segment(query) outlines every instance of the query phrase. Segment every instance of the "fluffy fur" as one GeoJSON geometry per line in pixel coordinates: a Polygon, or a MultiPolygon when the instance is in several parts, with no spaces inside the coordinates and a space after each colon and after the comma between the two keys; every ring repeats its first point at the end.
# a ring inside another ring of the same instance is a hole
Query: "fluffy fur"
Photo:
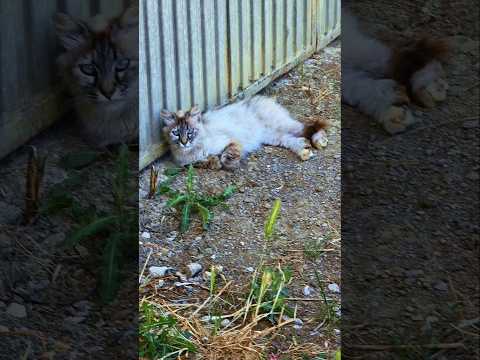
{"type": "Polygon", "coordinates": [[[60,13],[55,15],[56,32],[59,40],[64,50],[57,60],[63,80],[72,97],[77,117],[87,141],[97,148],[112,144],[135,141],[138,136],[138,6],[132,6],[125,10],[120,17],[112,19],[105,19],[98,17],[85,21],[73,18],[68,15],[60,13]]]}
{"type": "Polygon", "coordinates": [[[241,158],[265,145],[281,146],[293,151],[303,160],[307,160],[313,156],[311,146],[318,148],[326,146],[327,140],[325,129],[326,123],[319,120],[306,125],[292,118],[286,109],[272,99],[261,96],[257,96],[250,99],[241,101],[217,110],[209,111],[202,116],[201,112],[194,108],[187,112],[181,112],[174,113],[163,110],[161,116],[164,122],[163,132],[169,143],[171,151],[176,161],[181,165],[196,163],[201,166],[232,169],[238,167],[241,158]]]}
{"type": "Polygon", "coordinates": [[[433,107],[439,102],[445,100],[448,87],[441,63],[445,58],[448,52],[448,45],[443,41],[425,38],[400,46],[390,47],[376,39],[368,36],[361,30],[357,20],[347,11],[342,11],[342,101],[373,117],[377,121],[382,124],[386,131],[392,134],[404,131],[410,125],[416,121],[408,106],[411,101],[421,106],[428,107],[433,107]]]}

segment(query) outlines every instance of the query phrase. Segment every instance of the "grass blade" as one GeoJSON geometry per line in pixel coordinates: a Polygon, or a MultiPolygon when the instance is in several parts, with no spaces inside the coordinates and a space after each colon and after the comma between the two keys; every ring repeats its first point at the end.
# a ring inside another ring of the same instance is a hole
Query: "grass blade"
{"type": "Polygon", "coordinates": [[[190,165],[188,169],[187,176],[186,186],[188,194],[192,193],[193,189],[194,176],[195,174],[194,169],[192,165],[190,165]]]}
{"type": "Polygon", "coordinates": [[[187,202],[183,208],[182,211],[182,216],[181,221],[180,230],[182,233],[187,232],[190,226],[190,219],[191,207],[191,203],[187,202]]]}
{"type": "Polygon", "coordinates": [[[199,203],[195,203],[196,209],[200,215],[202,223],[203,229],[206,230],[207,230],[210,223],[213,217],[213,214],[205,207],[199,203]]]}
{"type": "Polygon", "coordinates": [[[119,286],[119,274],[120,252],[120,244],[121,234],[116,234],[109,238],[103,252],[103,269],[102,280],[101,295],[104,302],[110,302],[114,297],[119,286]]]}
{"type": "Polygon", "coordinates": [[[189,199],[189,195],[180,195],[171,199],[167,202],[166,207],[174,207],[181,204],[181,203],[185,202],[189,199]]]}
{"type": "Polygon", "coordinates": [[[98,219],[84,227],[80,228],[67,238],[64,244],[66,247],[70,247],[74,246],[84,239],[88,238],[97,234],[101,232],[111,225],[117,220],[117,216],[109,216],[98,219]]]}
{"type": "Polygon", "coordinates": [[[265,239],[269,239],[272,237],[275,225],[280,212],[281,205],[281,201],[278,199],[274,202],[272,210],[269,216],[265,225],[264,234],[265,239]]]}

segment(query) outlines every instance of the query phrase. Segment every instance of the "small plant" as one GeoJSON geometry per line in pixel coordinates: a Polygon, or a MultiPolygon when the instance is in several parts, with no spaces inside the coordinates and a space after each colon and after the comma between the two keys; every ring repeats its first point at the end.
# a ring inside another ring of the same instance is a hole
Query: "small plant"
{"type": "Polygon", "coordinates": [[[82,223],[67,238],[64,245],[68,247],[73,247],[82,241],[97,236],[102,236],[105,240],[102,251],[102,273],[100,293],[103,300],[107,303],[113,299],[119,286],[121,268],[127,254],[137,247],[138,229],[138,214],[135,206],[127,206],[127,198],[136,191],[136,187],[131,186],[130,181],[132,177],[129,170],[128,156],[129,152],[128,147],[125,145],[120,148],[119,154],[116,160],[114,177],[112,184],[113,210],[109,213],[99,214],[94,209],[87,211],[74,202],[71,205],[71,211],[73,215],[85,212],[88,216],[84,215],[82,223]]]}
{"type": "Polygon", "coordinates": [[[183,353],[196,353],[196,346],[189,340],[192,334],[180,330],[177,326],[177,320],[170,315],[157,311],[150,303],[144,302],[140,305],[139,348],[139,356],[142,358],[171,360],[178,359],[183,353]]]}
{"type": "Polygon", "coordinates": [[[278,217],[280,213],[281,205],[281,201],[278,199],[276,199],[273,205],[272,210],[265,224],[264,232],[264,236],[265,240],[269,240],[272,238],[276,224],[278,217]]]}
{"type": "Polygon", "coordinates": [[[288,296],[288,291],[286,287],[289,283],[292,277],[292,273],[290,269],[283,270],[279,265],[278,268],[274,269],[266,267],[262,270],[262,276],[260,277],[254,276],[251,286],[248,302],[254,304],[255,314],[255,318],[260,314],[268,314],[268,318],[273,324],[275,321],[275,316],[282,314],[292,317],[294,316],[294,310],[286,305],[286,299],[288,296]]]}
{"type": "Polygon", "coordinates": [[[207,230],[213,218],[213,214],[211,208],[225,202],[236,190],[234,186],[228,186],[220,195],[206,195],[198,193],[194,187],[194,181],[195,173],[192,165],[187,170],[186,188],[186,192],[173,191],[170,186],[173,179],[180,172],[169,169],[165,174],[169,177],[158,186],[158,192],[170,198],[167,203],[167,207],[174,207],[179,209],[181,214],[180,231],[185,232],[189,230],[192,216],[195,212],[199,214],[202,224],[204,230],[207,230]]]}

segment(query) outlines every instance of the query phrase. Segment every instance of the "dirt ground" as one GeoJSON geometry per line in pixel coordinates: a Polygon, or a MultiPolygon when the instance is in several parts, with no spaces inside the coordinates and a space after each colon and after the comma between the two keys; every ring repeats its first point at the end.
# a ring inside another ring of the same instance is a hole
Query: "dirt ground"
{"type": "MultiPolygon", "coordinates": [[[[313,343],[321,346],[323,352],[337,349],[339,337],[334,328],[338,328],[338,324],[328,329],[328,325],[322,324],[322,304],[313,269],[319,271],[324,286],[340,284],[340,119],[340,42],[336,41],[263,90],[263,94],[276,97],[277,101],[288,109],[293,116],[301,121],[318,115],[331,123],[328,133],[329,145],[323,150],[318,151],[311,160],[302,163],[290,150],[274,147],[265,147],[249,156],[236,172],[197,169],[197,186],[202,192],[219,193],[228,185],[235,185],[239,190],[227,202],[229,209],[216,208],[213,223],[208,231],[203,231],[197,219],[189,231],[183,234],[179,233],[179,213],[165,206],[167,198],[160,196],[148,200],[149,166],[140,175],[140,266],[146,268],[145,276],[151,266],[168,266],[180,270],[186,263],[198,262],[207,270],[213,265],[222,266],[226,282],[232,280],[238,288],[248,285],[254,268],[258,265],[265,243],[263,239],[264,224],[275,198],[281,199],[282,206],[275,237],[269,249],[268,263],[292,267],[294,273],[289,296],[296,299],[289,304],[298,307],[297,317],[304,322],[298,330],[290,326],[278,340],[273,342],[272,351],[281,351],[296,341],[300,344],[313,343]],[[324,250],[319,258],[313,261],[307,260],[303,251],[310,246],[324,250]],[[304,295],[303,290],[307,285],[314,290],[310,296],[304,295]]],[[[163,287],[143,288],[141,295],[169,302],[185,300],[201,303],[208,295],[201,287],[192,287],[184,291],[175,288],[171,277],[163,287]]],[[[167,156],[153,163],[162,171],[174,165],[167,156]]],[[[338,304],[334,307],[339,311],[340,294],[327,290],[327,296],[338,304]]],[[[183,174],[174,181],[173,188],[181,189],[186,178],[183,174]]]]}
{"type": "MultiPolygon", "coordinates": [[[[22,147],[0,161],[0,359],[83,359],[87,358],[104,359],[118,358],[120,351],[122,355],[132,359],[137,357],[137,329],[136,325],[138,297],[137,262],[126,266],[122,273],[128,279],[122,283],[118,299],[107,305],[103,304],[98,295],[101,272],[103,239],[99,235],[72,248],[64,249],[62,245],[78,222],[76,216],[72,216],[72,208],[67,206],[55,213],[42,212],[28,224],[23,224],[23,215],[25,196],[25,177],[28,154],[27,147],[22,147]],[[126,352],[119,349],[119,344],[131,344],[126,352]]],[[[40,155],[48,154],[43,182],[41,186],[41,206],[46,204],[50,191],[60,188],[68,179],[73,180],[75,185],[61,193],[72,197],[77,204],[84,207],[77,216],[82,216],[91,211],[110,213],[113,205],[112,186],[115,169],[116,151],[97,153],[95,158],[76,169],[66,169],[60,160],[69,154],[91,153],[92,149],[78,136],[78,132],[72,125],[70,116],[36,137],[26,145],[35,145],[40,155]]],[[[138,152],[132,151],[130,157],[131,180],[136,190],[138,169],[138,152]]],[[[137,191],[130,200],[136,208],[137,191]]]]}
{"type": "Polygon", "coordinates": [[[387,135],[367,118],[348,106],[342,107],[342,309],[342,355],[360,359],[478,359],[479,269],[478,207],[479,99],[478,74],[479,70],[478,5],[465,1],[406,1],[402,2],[370,1],[348,2],[369,33],[390,41],[406,40],[421,33],[448,39],[454,44],[452,55],[445,67],[449,84],[448,99],[434,109],[413,108],[420,122],[407,132],[391,137],[387,135]]]}

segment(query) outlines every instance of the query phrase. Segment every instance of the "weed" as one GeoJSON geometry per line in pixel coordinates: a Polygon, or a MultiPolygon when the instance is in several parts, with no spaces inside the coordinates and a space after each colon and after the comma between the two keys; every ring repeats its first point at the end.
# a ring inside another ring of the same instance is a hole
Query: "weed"
{"type": "Polygon", "coordinates": [[[220,195],[206,195],[199,193],[195,190],[194,182],[195,174],[193,166],[190,165],[187,172],[186,185],[186,192],[174,191],[170,186],[174,178],[180,173],[174,169],[170,169],[166,171],[167,179],[158,186],[158,192],[168,197],[167,207],[174,207],[179,209],[181,214],[180,229],[181,232],[186,232],[190,227],[192,215],[196,212],[200,217],[203,229],[207,230],[213,219],[213,214],[211,208],[224,203],[236,190],[234,186],[228,186],[220,195]]]}
{"type": "MultiPolygon", "coordinates": [[[[137,189],[131,189],[130,182],[131,177],[129,169],[128,158],[129,150],[125,144],[120,149],[115,165],[115,174],[112,182],[113,212],[106,214],[100,214],[93,208],[82,218],[82,222],[69,235],[64,243],[64,247],[72,247],[84,240],[97,236],[104,235],[105,241],[102,251],[102,272],[100,293],[103,300],[107,303],[113,299],[119,286],[122,264],[129,253],[137,247],[138,218],[136,207],[128,207],[127,200],[137,189]]],[[[71,215],[80,214],[84,211],[76,202],[69,202],[66,196],[61,203],[57,200],[47,209],[55,209],[65,205],[70,205],[71,215]]],[[[63,199],[60,191],[60,199],[63,199]]]]}
{"type": "Polygon", "coordinates": [[[192,353],[196,353],[196,347],[190,340],[192,334],[180,330],[177,325],[177,321],[174,317],[154,308],[151,304],[144,302],[140,305],[139,348],[139,357],[144,358],[171,360],[178,359],[180,355],[187,352],[192,353]]]}

